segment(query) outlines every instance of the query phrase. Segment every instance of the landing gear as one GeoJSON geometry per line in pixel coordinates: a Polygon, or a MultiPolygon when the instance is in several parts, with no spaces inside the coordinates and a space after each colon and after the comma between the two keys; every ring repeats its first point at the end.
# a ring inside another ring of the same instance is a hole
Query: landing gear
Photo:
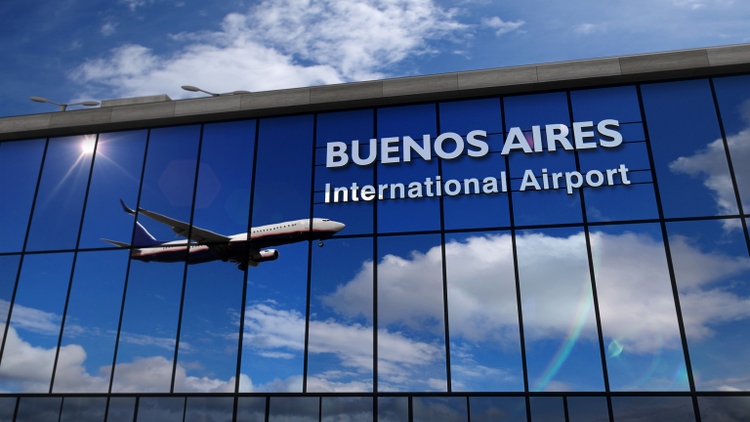
{"type": "Polygon", "coordinates": [[[318,244],[319,247],[323,247],[324,245],[323,241],[319,241],[318,244]]]}

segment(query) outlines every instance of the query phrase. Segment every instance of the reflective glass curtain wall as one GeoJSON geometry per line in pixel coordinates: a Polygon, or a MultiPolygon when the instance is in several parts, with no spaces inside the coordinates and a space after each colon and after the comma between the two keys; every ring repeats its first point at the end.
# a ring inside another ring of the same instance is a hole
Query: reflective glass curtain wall
{"type": "Polygon", "coordinates": [[[748,414],[750,265],[747,213],[750,193],[750,76],[709,78],[406,105],[0,143],[0,309],[3,316],[0,364],[0,419],[83,418],[117,420],[181,419],[188,415],[265,420],[584,420],[740,420],[748,414]],[[318,247],[316,219],[340,221],[346,228],[318,247]]]}

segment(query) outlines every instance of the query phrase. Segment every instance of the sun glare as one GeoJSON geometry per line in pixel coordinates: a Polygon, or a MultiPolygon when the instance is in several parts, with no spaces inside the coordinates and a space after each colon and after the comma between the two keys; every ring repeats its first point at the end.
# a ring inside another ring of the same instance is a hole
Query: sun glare
{"type": "Polygon", "coordinates": [[[84,154],[92,154],[94,151],[96,143],[96,141],[94,137],[86,137],[81,143],[81,149],[84,154]]]}

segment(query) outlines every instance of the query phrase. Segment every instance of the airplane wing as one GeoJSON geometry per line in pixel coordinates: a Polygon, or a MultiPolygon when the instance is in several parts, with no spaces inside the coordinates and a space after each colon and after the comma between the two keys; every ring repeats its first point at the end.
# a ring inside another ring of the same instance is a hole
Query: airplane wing
{"type": "MultiPolygon", "coordinates": [[[[188,238],[195,242],[203,244],[228,244],[230,240],[229,237],[195,226],[191,226],[187,223],[177,220],[155,212],[149,211],[139,207],[137,212],[154,220],[167,225],[171,227],[173,232],[180,236],[188,238]]],[[[121,200],[120,201],[124,211],[132,215],[135,215],[135,210],[131,209],[121,200]]]]}

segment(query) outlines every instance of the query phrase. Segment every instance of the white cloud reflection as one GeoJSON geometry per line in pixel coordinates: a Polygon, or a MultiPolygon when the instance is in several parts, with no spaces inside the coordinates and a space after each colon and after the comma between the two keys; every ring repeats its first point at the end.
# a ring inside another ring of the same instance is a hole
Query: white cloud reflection
{"type": "MultiPolygon", "coordinates": [[[[646,355],[680,345],[663,244],[642,233],[611,234],[596,232],[591,234],[605,342],[615,337],[627,353],[646,355]]],[[[445,389],[445,381],[424,376],[426,368],[441,362],[444,357],[443,345],[425,339],[422,322],[442,319],[442,307],[422,304],[434,296],[442,303],[442,292],[433,292],[435,260],[440,260],[440,245],[421,253],[415,252],[406,257],[386,256],[378,263],[379,290],[378,372],[382,388],[399,388],[421,379],[423,389],[445,389]]],[[[463,365],[453,369],[469,378],[481,372],[497,377],[510,376],[497,369],[484,368],[481,359],[472,360],[472,345],[481,348],[484,341],[516,344],[517,322],[515,295],[498,296],[487,287],[498,283],[499,271],[514,274],[509,234],[472,236],[464,241],[450,241],[445,248],[450,263],[463,263],[452,270],[448,296],[453,300],[450,318],[452,341],[462,341],[453,353],[461,353],[463,365]]],[[[372,324],[346,323],[350,318],[371,315],[373,262],[366,262],[350,281],[338,287],[325,301],[342,317],[310,321],[310,355],[332,355],[340,364],[332,369],[308,375],[308,387],[312,391],[367,391],[371,389],[373,361],[372,324]]],[[[684,238],[676,235],[669,240],[673,255],[678,259],[680,298],[685,308],[692,310],[683,317],[692,342],[711,339],[716,324],[750,318],[750,299],[726,289],[717,282],[750,269],[749,259],[703,252],[684,238]]],[[[527,339],[563,339],[570,328],[570,312],[575,312],[582,293],[559,287],[579,283],[577,271],[560,271],[572,262],[587,259],[583,233],[557,237],[539,233],[525,233],[517,236],[517,247],[525,251],[523,259],[538,260],[533,274],[522,275],[522,289],[551,297],[559,306],[537,307],[534,311],[534,329],[527,332],[527,339]]],[[[245,353],[280,359],[300,354],[304,348],[304,314],[283,308],[272,301],[248,305],[245,315],[245,353]]],[[[55,349],[37,346],[19,336],[15,326],[9,328],[5,354],[0,369],[0,385],[13,391],[47,391],[55,349]]],[[[111,367],[103,366],[95,375],[85,371],[86,352],[79,344],[61,347],[54,391],[106,391],[111,367]]],[[[172,361],[160,356],[149,356],[116,365],[115,392],[162,391],[165,379],[171,379],[172,361]]],[[[177,365],[176,391],[233,391],[235,380],[192,376],[188,367],[177,365]]],[[[300,391],[301,377],[271,380],[252,380],[253,374],[242,374],[241,391],[300,391]]],[[[34,322],[55,317],[36,318],[37,312],[15,311],[12,320],[29,333],[48,325],[34,322]]],[[[729,380],[715,380],[716,388],[740,388],[729,380]]]]}

